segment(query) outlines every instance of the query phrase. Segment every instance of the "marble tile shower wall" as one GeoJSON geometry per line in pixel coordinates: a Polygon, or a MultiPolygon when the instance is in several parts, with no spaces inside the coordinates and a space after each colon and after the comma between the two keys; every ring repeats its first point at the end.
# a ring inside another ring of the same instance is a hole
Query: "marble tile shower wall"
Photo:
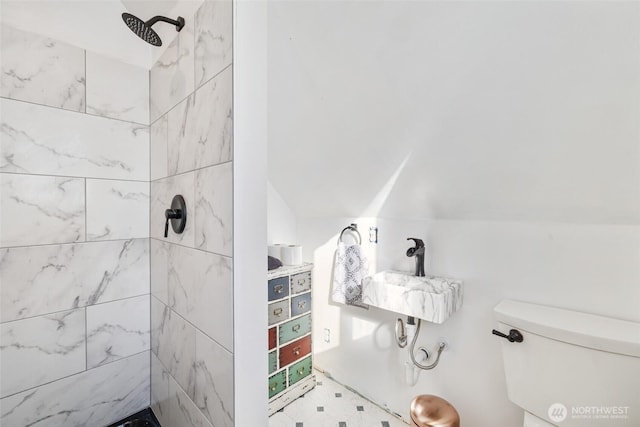
{"type": "Polygon", "coordinates": [[[233,378],[233,354],[232,163],[232,3],[228,1],[206,1],[188,22],[150,72],[151,212],[150,222],[151,252],[151,406],[163,427],[229,427],[234,425],[233,378]],[[170,230],[168,238],[164,238],[164,212],[175,194],[182,194],[187,204],[188,219],[183,234],[175,234],[170,230]]]}
{"type": "Polygon", "coordinates": [[[2,73],[0,77],[0,107],[2,111],[0,141],[0,426],[105,426],[150,405],[150,303],[149,210],[150,205],[148,71],[114,61],[70,45],[3,25],[1,30],[2,73]]]}

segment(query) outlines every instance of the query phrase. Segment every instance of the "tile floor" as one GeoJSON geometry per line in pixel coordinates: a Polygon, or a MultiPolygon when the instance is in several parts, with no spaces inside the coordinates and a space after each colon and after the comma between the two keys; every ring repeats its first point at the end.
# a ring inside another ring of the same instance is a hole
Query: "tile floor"
{"type": "Polygon", "coordinates": [[[406,423],[392,415],[326,376],[322,372],[315,370],[317,382],[316,387],[304,396],[296,400],[280,411],[271,416],[269,420],[269,427],[407,427],[406,423]]]}

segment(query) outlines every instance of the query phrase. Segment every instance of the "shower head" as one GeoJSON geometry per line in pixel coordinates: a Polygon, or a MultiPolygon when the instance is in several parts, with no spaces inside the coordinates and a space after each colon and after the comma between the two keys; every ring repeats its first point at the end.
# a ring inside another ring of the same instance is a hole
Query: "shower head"
{"type": "Polygon", "coordinates": [[[161,46],[162,42],[157,33],[151,28],[156,22],[161,21],[169,23],[176,26],[176,31],[181,31],[185,24],[184,18],[178,17],[176,21],[162,16],[156,16],[145,22],[135,16],[128,13],[122,13],[122,18],[126,25],[139,37],[146,42],[155,46],[161,46]]]}

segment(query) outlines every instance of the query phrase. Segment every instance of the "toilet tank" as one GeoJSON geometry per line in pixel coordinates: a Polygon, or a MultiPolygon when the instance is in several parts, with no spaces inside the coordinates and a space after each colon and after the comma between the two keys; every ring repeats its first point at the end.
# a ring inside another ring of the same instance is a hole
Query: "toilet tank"
{"type": "Polygon", "coordinates": [[[494,309],[499,331],[508,334],[510,329],[517,329],[523,336],[523,341],[519,343],[496,337],[501,342],[505,376],[509,399],[526,411],[555,425],[566,427],[640,427],[640,323],[627,321],[540,305],[503,299],[494,309]]]}

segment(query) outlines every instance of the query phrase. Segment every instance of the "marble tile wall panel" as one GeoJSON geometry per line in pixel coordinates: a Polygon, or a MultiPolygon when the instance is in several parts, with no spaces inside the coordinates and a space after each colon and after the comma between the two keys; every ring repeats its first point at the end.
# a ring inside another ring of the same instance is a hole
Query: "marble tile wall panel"
{"type": "Polygon", "coordinates": [[[107,426],[129,415],[137,412],[149,406],[150,398],[150,371],[149,354],[144,352],[137,355],[50,383],[33,390],[29,390],[0,400],[0,426],[58,427],[63,426],[107,426]]]}
{"type": "Polygon", "coordinates": [[[84,179],[60,177],[6,174],[0,174],[0,204],[2,211],[0,218],[0,247],[73,242],[85,240],[85,184],[84,179]]]}
{"type": "Polygon", "coordinates": [[[150,126],[150,168],[151,180],[157,180],[168,176],[167,163],[167,132],[168,116],[164,115],[150,126]]]}
{"type": "Polygon", "coordinates": [[[101,180],[87,179],[86,185],[87,211],[87,240],[107,240],[148,237],[149,229],[149,218],[150,188],[148,183],[131,181],[101,180]]]}
{"type": "Polygon", "coordinates": [[[168,258],[166,275],[167,275],[169,306],[179,314],[226,348],[232,350],[233,341],[232,337],[233,305],[232,261],[230,258],[198,250],[175,245],[171,245],[168,258]]]}
{"type": "Polygon", "coordinates": [[[137,297],[87,307],[86,319],[87,337],[87,368],[92,368],[142,352],[150,349],[150,301],[148,295],[137,297]]]}
{"type": "Polygon", "coordinates": [[[0,250],[0,318],[2,322],[46,314],[69,309],[141,295],[149,294],[149,246],[148,239],[134,239],[130,240],[12,248],[0,250]]]}
{"type": "Polygon", "coordinates": [[[233,355],[214,341],[199,331],[196,333],[196,404],[200,410],[215,427],[234,427],[233,382],[233,355]]]}
{"type": "Polygon", "coordinates": [[[169,254],[172,245],[156,239],[150,239],[151,254],[150,259],[151,266],[150,270],[151,278],[151,294],[153,295],[166,305],[168,305],[168,270],[169,254]]]}
{"type": "Polygon", "coordinates": [[[228,256],[233,256],[233,177],[232,162],[201,169],[196,172],[195,221],[195,247],[208,251],[228,256]]]}
{"type": "Polygon", "coordinates": [[[42,36],[16,29],[2,23],[0,27],[0,48],[2,55],[0,82],[0,96],[80,112],[85,112],[85,54],[83,49],[42,36]]]}
{"type": "Polygon", "coordinates": [[[194,403],[176,381],[170,378],[169,422],[168,427],[213,427],[198,409],[194,403]]]}
{"type": "Polygon", "coordinates": [[[165,334],[168,334],[168,320],[170,315],[168,306],[163,303],[152,295],[150,299],[151,323],[151,352],[159,358],[160,345],[166,342],[165,334]]]}
{"type": "Polygon", "coordinates": [[[154,353],[152,351],[151,356],[151,401],[150,406],[161,425],[169,427],[169,373],[154,353]]]}
{"type": "Polygon", "coordinates": [[[196,87],[200,86],[226,67],[232,63],[232,2],[228,0],[217,0],[215,1],[206,1],[198,10],[195,17],[195,73],[196,87]]]}
{"type": "Polygon", "coordinates": [[[153,123],[194,90],[194,20],[192,16],[188,17],[185,16],[186,24],[174,40],[170,44],[157,62],[150,70],[150,122],[153,123]]]}
{"type": "Polygon", "coordinates": [[[194,189],[195,183],[195,173],[190,173],[173,176],[152,182],[151,185],[150,236],[166,242],[178,243],[192,247],[194,246],[194,203],[195,193],[194,189]],[[187,219],[184,231],[180,234],[176,234],[170,226],[169,230],[168,237],[164,239],[165,210],[170,207],[173,197],[178,194],[182,195],[185,200],[187,208],[187,219]]]}
{"type": "Polygon", "coordinates": [[[78,309],[53,314],[0,324],[0,369],[2,380],[0,384],[0,398],[52,381],[83,371],[86,367],[85,322],[85,309],[78,309]]]}
{"type": "Polygon", "coordinates": [[[228,68],[204,85],[168,113],[168,174],[176,174],[229,161],[232,157],[232,67],[228,68]]]}
{"type": "Polygon", "coordinates": [[[148,70],[105,57],[88,51],[86,55],[86,105],[87,113],[149,125],[149,74],[148,70]]]}
{"type": "Polygon", "coordinates": [[[11,172],[80,177],[123,179],[145,181],[149,179],[149,133],[148,126],[52,108],[0,98],[0,107],[2,111],[0,135],[0,172],[11,172]]]}
{"type": "Polygon", "coordinates": [[[170,374],[188,394],[191,399],[195,399],[195,379],[194,375],[195,355],[195,328],[171,309],[152,297],[151,315],[152,329],[152,350],[158,357],[170,374]]]}

